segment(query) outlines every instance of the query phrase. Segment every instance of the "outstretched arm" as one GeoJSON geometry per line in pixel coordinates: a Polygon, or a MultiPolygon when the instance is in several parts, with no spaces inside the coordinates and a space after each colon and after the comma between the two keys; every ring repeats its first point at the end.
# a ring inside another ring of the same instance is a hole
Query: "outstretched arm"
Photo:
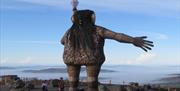
{"type": "Polygon", "coordinates": [[[102,27],[98,26],[97,25],[97,30],[102,37],[105,38],[109,39],[113,39],[120,42],[125,43],[130,43],[137,47],[139,47],[145,51],[147,52],[147,50],[151,50],[151,46],[152,48],[154,46],[152,41],[145,40],[145,38],[148,38],[146,36],[138,37],[132,37],[122,33],[117,33],[102,27]]]}

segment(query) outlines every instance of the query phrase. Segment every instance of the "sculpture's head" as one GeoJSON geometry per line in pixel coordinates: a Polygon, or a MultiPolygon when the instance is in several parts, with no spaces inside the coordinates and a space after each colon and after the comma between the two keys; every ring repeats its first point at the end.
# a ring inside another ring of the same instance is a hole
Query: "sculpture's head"
{"type": "Polygon", "coordinates": [[[89,49],[93,49],[94,48],[93,33],[95,33],[95,15],[94,11],[90,10],[75,10],[77,9],[73,10],[73,14],[71,18],[71,19],[73,23],[73,25],[71,27],[69,32],[68,33],[68,41],[69,39],[72,46],[73,44],[73,48],[79,50],[79,48],[89,49]]]}
{"type": "Polygon", "coordinates": [[[90,10],[74,10],[73,14],[71,18],[72,22],[77,25],[83,26],[90,25],[95,25],[95,17],[96,19],[94,11],[90,10]]]}

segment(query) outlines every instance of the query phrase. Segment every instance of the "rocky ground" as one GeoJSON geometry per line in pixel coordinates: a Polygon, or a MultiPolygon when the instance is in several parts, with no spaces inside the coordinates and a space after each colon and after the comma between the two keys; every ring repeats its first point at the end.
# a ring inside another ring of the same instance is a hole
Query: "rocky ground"
{"type": "MultiPolygon", "coordinates": [[[[146,85],[140,86],[131,84],[127,85],[123,85],[111,84],[103,84],[99,85],[99,91],[180,91],[180,88],[176,88],[176,90],[173,89],[175,88],[171,88],[171,90],[167,90],[169,89],[165,87],[151,86],[153,85],[146,85]]],[[[0,87],[0,91],[41,91],[41,86],[40,85],[36,86],[34,87],[36,88],[28,90],[27,88],[23,88],[19,89],[10,88],[7,86],[2,86],[0,87]]],[[[48,86],[48,91],[57,91],[58,88],[52,87],[53,86],[48,86]]],[[[81,88],[86,88],[86,86],[84,85],[82,86],[78,86],[81,88]]],[[[68,86],[66,86],[65,89],[65,91],[68,91],[68,86]]],[[[85,89],[83,90],[79,90],[82,91],[86,91],[85,89]]]]}

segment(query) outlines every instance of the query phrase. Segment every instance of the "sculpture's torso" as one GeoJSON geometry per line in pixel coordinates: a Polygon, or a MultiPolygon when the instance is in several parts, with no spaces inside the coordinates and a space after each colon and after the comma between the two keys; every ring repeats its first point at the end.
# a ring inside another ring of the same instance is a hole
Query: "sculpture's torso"
{"type": "Polygon", "coordinates": [[[94,45],[94,50],[87,49],[81,48],[79,48],[78,52],[77,50],[75,51],[72,46],[71,44],[70,46],[70,42],[67,37],[69,36],[63,36],[65,37],[64,40],[65,38],[64,42],[65,40],[64,48],[65,46],[64,51],[63,57],[65,64],[80,65],[84,65],[99,64],[101,65],[105,60],[104,52],[103,50],[104,44],[104,40],[106,40],[102,37],[101,37],[99,33],[100,33],[100,29],[99,31],[97,27],[96,30],[91,30],[96,32],[92,34],[93,36],[93,40],[95,44],[94,45]]]}

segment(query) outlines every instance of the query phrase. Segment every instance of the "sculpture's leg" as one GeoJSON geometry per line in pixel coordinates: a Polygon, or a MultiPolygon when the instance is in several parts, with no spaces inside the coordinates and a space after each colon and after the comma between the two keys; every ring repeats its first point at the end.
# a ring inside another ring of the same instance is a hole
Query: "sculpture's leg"
{"type": "Polygon", "coordinates": [[[68,77],[70,88],[69,86],[69,91],[77,91],[77,90],[79,79],[80,70],[81,66],[79,65],[67,65],[68,77]]]}
{"type": "Polygon", "coordinates": [[[87,74],[88,78],[87,76],[88,86],[88,91],[98,91],[98,76],[100,71],[101,65],[88,65],[86,66],[87,68],[87,74]]]}

